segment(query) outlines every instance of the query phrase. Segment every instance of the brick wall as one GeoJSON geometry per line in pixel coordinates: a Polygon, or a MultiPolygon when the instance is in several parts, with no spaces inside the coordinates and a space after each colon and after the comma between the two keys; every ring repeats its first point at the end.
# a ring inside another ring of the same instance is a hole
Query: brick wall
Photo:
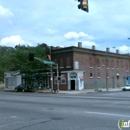
{"type": "Polygon", "coordinates": [[[104,54],[99,53],[95,54],[91,53],[83,53],[75,52],[74,55],[74,61],[78,61],[79,63],[79,70],[83,70],[85,71],[84,78],[84,82],[85,88],[94,88],[95,86],[95,82],[98,82],[100,87],[105,88],[106,86],[106,74],[107,76],[107,84],[108,88],[116,87],[120,87],[124,85],[125,83],[125,79],[123,78],[129,74],[129,67],[126,66],[129,66],[129,61],[128,59],[119,55],[113,54],[107,55],[107,58],[104,54]],[[92,63],[90,63],[90,62],[90,57],[92,61],[92,63]],[[119,78],[117,77],[117,73],[119,74],[119,78]],[[106,65],[106,58],[107,60],[107,68],[106,65]],[[91,75],[90,73],[92,73],[92,77],[91,75]]]}

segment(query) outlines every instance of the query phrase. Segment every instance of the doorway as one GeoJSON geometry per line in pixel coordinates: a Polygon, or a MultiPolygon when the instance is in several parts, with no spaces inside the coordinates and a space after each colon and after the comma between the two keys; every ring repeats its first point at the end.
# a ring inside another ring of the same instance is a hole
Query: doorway
{"type": "Polygon", "coordinates": [[[71,90],[75,90],[75,80],[71,80],[71,90]]]}

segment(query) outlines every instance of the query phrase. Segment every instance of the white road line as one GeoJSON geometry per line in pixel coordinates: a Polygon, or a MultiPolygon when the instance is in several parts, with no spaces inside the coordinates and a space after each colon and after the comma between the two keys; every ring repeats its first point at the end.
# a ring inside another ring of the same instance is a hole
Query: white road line
{"type": "Polygon", "coordinates": [[[104,113],[96,112],[86,111],[84,112],[88,114],[92,114],[101,115],[112,116],[125,117],[130,117],[130,115],[123,115],[110,113],[104,113]]]}

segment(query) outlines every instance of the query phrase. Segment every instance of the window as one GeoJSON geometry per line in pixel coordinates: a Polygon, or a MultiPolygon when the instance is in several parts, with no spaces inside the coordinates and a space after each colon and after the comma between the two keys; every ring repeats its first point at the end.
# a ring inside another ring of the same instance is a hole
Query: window
{"type": "Polygon", "coordinates": [[[57,79],[55,79],[55,84],[57,84],[57,79]]]}
{"type": "Polygon", "coordinates": [[[112,59],[111,64],[111,68],[114,68],[114,61],[112,59]]]}
{"type": "Polygon", "coordinates": [[[61,84],[66,84],[66,79],[64,78],[61,79],[61,84]]]}
{"type": "Polygon", "coordinates": [[[70,74],[70,78],[77,78],[77,74],[74,72],[70,74]]]}
{"type": "Polygon", "coordinates": [[[109,68],[108,60],[106,58],[106,68],[109,68]]]}
{"type": "Polygon", "coordinates": [[[117,61],[116,64],[116,68],[119,68],[119,61],[117,61]]]}
{"type": "Polygon", "coordinates": [[[102,59],[102,64],[104,67],[105,64],[104,59],[102,59]]]}
{"type": "Polygon", "coordinates": [[[100,71],[98,69],[97,73],[97,77],[100,78],[100,71]]]}
{"type": "Polygon", "coordinates": [[[60,67],[63,67],[63,58],[60,58],[60,67]]]}
{"type": "Polygon", "coordinates": [[[97,67],[100,67],[100,61],[101,60],[97,59],[97,67]]]}
{"type": "Polygon", "coordinates": [[[89,66],[92,67],[92,58],[89,58],[89,66]]]}
{"type": "Polygon", "coordinates": [[[106,78],[109,78],[109,72],[106,73],[106,78]]]}
{"type": "Polygon", "coordinates": [[[121,68],[123,71],[124,66],[122,60],[121,63],[121,68]]]}
{"type": "Polygon", "coordinates": [[[90,69],[90,73],[88,74],[90,74],[90,78],[94,77],[93,76],[92,69],[90,69]]]}
{"type": "Polygon", "coordinates": [[[90,77],[92,77],[93,76],[91,71],[90,73],[90,77]]]}
{"type": "Polygon", "coordinates": [[[66,60],[66,66],[70,66],[70,57],[67,57],[66,60]]]}
{"type": "Polygon", "coordinates": [[[128,64],[126,62],[126,70],[128,70],[128,64]]]}

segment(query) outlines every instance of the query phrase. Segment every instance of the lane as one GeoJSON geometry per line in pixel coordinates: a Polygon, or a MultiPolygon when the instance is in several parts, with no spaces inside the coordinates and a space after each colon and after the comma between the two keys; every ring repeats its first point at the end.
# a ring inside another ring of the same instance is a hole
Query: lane
{"type": "Polygon", "coordinates": [[[103,94],[94,94],[98,97],[95,99],[93,94],[85,95],[71,95],[73,96],[67,95],[46,95],[35,93],[36,94],[24,93],[25,94],[21,93],[14,94],[10,93],[3,93],[5,94],[0,94],[0,130],[8,130],[6,129],[15,130],[37,130],[35,129],[42,130],[44,129],[49,130],[74,130],[72,129],[79,130],[79,129],[86,130],[119,130],[117,126],[118,120],[122,118],[127,120],[130,119],[130,105],[127,99],[129,94],[126,97],[126,93],[124,93],[123,97],[125,97],[121,101],[122,93],[114,93],[103,95],[107,99],[103,100],[102,95],[103,94]],[[113,97],[117,97],[117,100],[111,100],[111,98],[115,98],[113,97]]]}
{"type": "Polygon", "coordinates": [[[10,95],[8,99],[8,96],[2,97],[2,100],[0,97],[0,101],[6,102],[4,101],[6,101],[19,103],[23,103],[25,102],[29,104],[33,103],[34,104],[38,105],[42,103],[44,103],[44,105],[50,105],[64,106],[73,107],[82,108],[82,110],[87,108],[87,110],[91,110],[100,112],[104,111],[106,114],[106,112],[110,112],[112,111],[116,113],[116,114],[120,113],[124,113],[129,114],[130,105],[129,100],[129,98],[123,98],[122,100],[119,98],[115,99],[117,100],[112,100],[110,99],[114,97],[111,97],[105,98],[105,101],[102,97],[102,95],[95,98],[94,96],[90,97],[90,94],[89,97],[83,96],[64,96],[56,96],[52,95],[48,97],[48,96],[39,95],[36,97],[33,96],[35,95],[29,96],[28,95],[28,94],[21,95],[21,92],[19,97],[19,95],[16,96],[15,94],[13,98],[11,99],[10,95]],[[124,108],[125,106],[125,110],[124,112],[124,108]],[[21,97],[22,95],[22,99],[21,97]],[[68,99],[69,97],[69,101],[68,99]],[[77,104],[78,102],[78,106],[77,104]]]}
{"type": "Polygon", "coordinates": [[[76,94],[72,95],[74,94],[71,95],[67,94],[53,94],[37,93],[26,93],[18,92],[20,93],[14,92],[0,92],[0,95],[4,95],[2,96],[6,95],[6,98],[8,95],[17,96],[27,96],[31,97],[29,96],[38,97],[44,97],[42,96],[46,97],[61,98],[69,98],[80,99],[78,98],[87,99],[85,98],[90,99],[92,99],[97,100],[95,99],[99,100],[97,99],[106,100],[124,100],[122,101],[126,100],[129,101],[130,97],[130,91],[126,91],[128,92],[113,92],[109,93],[111,92],[96,93],[79,94],[75,95],[76,94]]]}

